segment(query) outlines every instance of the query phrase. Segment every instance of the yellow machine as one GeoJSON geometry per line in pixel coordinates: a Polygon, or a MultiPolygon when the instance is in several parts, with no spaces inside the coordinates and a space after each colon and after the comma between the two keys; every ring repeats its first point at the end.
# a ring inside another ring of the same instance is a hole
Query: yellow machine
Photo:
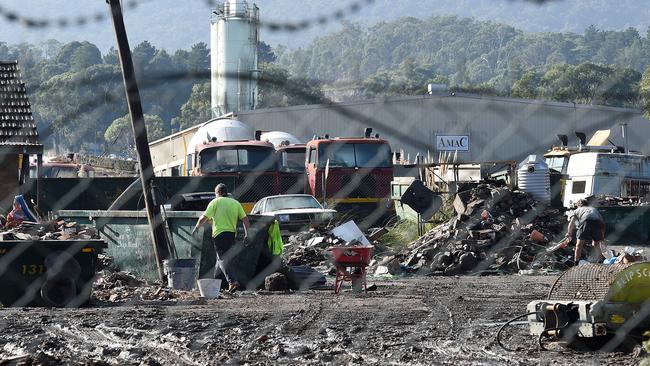
{"type": "Polygon", "coordinates": [[[650,328],[650,262],[638,262],[634,263],[609,265],[601,264],[590,264],[574,267],[563,273],[553,285],[546,300],[537,300],[528,304],[528,321],[531,334],[539,337],[540,345],[545,341],[565,341],[571,343],[576,340],[609,336],[617,340],[618,344],[631,337],[638,336],[650,328]]]}

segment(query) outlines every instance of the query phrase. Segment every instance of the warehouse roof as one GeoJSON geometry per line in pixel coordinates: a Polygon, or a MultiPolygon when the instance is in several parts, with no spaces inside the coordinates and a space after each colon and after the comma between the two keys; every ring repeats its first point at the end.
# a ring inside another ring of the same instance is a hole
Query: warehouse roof
{"type": "Polygon", "coordinates": [[[39,140],[39,138],[26,90],[25,84],[22,80],[20,74],[17,61],[0,61],[0,153],[42,153],[43,147],[39,140]]]}

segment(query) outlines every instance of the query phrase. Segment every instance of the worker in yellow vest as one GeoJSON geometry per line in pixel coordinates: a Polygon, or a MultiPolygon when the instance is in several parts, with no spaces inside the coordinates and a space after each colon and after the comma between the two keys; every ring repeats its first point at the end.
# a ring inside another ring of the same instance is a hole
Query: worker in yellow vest
{"type": "Polygon", "coordinates": [[[232,292],[240,288],[240,284],[232,275],[232,269],[228,262],[232,259],[227,254],[230,249],[234,246],[236,230],[238,221],[241,220],[244,227],[244,240],[247,240],[250,223],[242,206],[238,201],[232,198],[228,197],[228,191],[225,184],[221,183],[216,186],[215,190],[216,198],[209,203],[205,211],[198,220],[192,231],[192,234],[209,219],[212,223],[212,234],[213,242],[217,255],[217,266],[224,275],[229,285],[228,291],[232,292]]]}

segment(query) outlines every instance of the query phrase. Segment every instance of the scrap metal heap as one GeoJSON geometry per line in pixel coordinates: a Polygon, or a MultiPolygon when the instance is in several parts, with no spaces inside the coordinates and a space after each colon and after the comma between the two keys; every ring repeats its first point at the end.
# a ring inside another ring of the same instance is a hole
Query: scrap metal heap
{"type": "MultiPolygon", "coordinates": [[[[289,237],[284,249],[283,258],[286,264],[292,266],[299,266],[304,265],[316,268],[324,273],[335,274],[335,269],[332,264],[330,247],[339,246],[353,246],[359,244],[354,242],[348,242],[337,237],[325,231],[313,230],[312,231],[295,234],[289,237]]],[[[384,253],[388,248],[378,241],[372,241],[373,249],[375,253],[384,253]]]]}
{"type": "Polygon", "coordinates": [[[550,250],[553,241],[558,241],[562,238],[566,220],[561,210],[547,208],[534,200],[526,193],[483,184],[471,190],[459,193],[454,201],[454,206],[457,216],[438,226],[410,244],[406,250],[394,256],[383,259],[377,269],[379,273],[397,274],[401,271],[435,275],[490,274],[515,273],[527,270],[563,270],[569,267],[571,255],[568,249],[560,248],[550,250]]]}
{"type": "Polygon", "coordinates": [[[95,227],[85,225],[81,225],[77,223],[64,220],[54,220],[40,223],[25,221],[19,223],[15,226],[4,224],[0,233],[0,240],[80,240],[101,239],[95,227]]]}
{"type": "Polygon", "coordinates": [[[592,205],[596,207],[626,206],[645,206],[650,205],[650,202],[648,202],[642,197],[621,197],[606,195],[599,196],[591,197],[587,200],[590,200],[592,205]]]}
{"type": "MultiPolygon", "coordinates": [[[[563,238],[567,221],[561,209],[547,208],[530,197],[527,193],[484,184],[458,194],[453,204],[457,216],[436,227],[408,245],[405,250],[395,252],[377,240],[373,241],[375,257],[370,266],[375,275],[396,275],[407,273],[426,275],[490,274],[523,273],[529,271],[564,270],[570,267],[573,254],[570,249],[555,246],[553,242],[558,242],[563,238]]],[[[309,265],[323,272],[332,274],[330,247],[347,244],[329,233],[313,231],[291,236],[285,246],[284,260],[290,265],[309,265]]]]}

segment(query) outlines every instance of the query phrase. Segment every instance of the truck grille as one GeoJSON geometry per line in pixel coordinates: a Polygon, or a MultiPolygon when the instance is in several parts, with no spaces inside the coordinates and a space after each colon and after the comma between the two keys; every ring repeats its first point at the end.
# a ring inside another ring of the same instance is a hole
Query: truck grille
{"type": "Polygon", "coordinates": [[[261,175],[250,174],[241,177],[237,179],[236,186],[233,195],[236,198],[241,202],[255,202],[264,197],[276,194],[275,176],[271,175],[261,175]]]}
{"type": "Polygon", "coordinates": [[[291,194],[304,193],[304,187],[306,178],[305,174],[293,174],[287,173],[281,175],[280,180],[280,192],[283,194],[291,194]]]}
{"type": "Polygon", "coordinates": [[[362,198],[373,197],[378,193],[376,192],[377,186],[375,176],[356,174],[354,175],[341,177],[341,184],[339,192],[346,198],[362,198]]]}

